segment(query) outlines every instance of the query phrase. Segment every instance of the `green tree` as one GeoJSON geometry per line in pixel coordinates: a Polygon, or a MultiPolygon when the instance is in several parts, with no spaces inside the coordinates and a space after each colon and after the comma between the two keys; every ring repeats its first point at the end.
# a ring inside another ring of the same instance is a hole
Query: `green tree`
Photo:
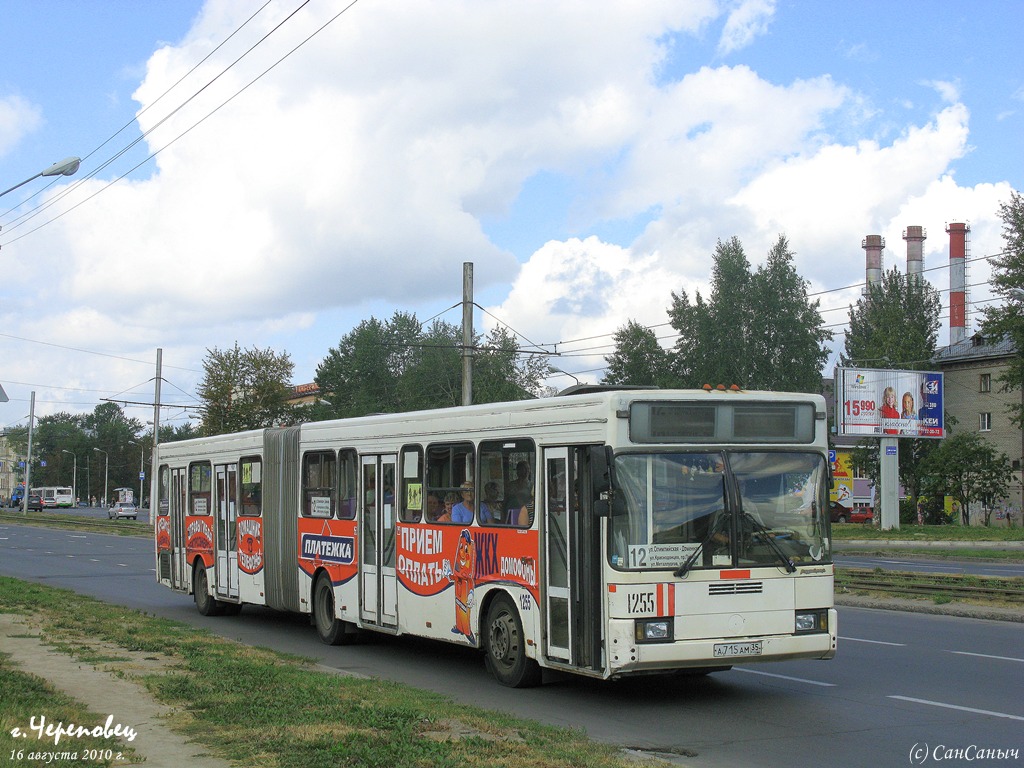
{"type": "MultiPolygon", "coordinates": [[[[999,214],[1003,222],[1004,252],[990,259],[993,269],[990,281],[993,292],[1003,300],[1002,305],[985,307],[981,331],[987,337],[994,339],[1006,338],[1012,341],[1016,352],[1006,369],[997,378],[1003,392],[1011,392],[1020,389],[1024,383],[1024,208],[1024,200],[1019,192],[1012,191],[1010,201],[1000,205],[999,214]]],[[[1024,404],[1016,403],[1006,407],[1012,423],[1024,429],[1024,404]]]]}
{"type": "Polygon", "coordinates": [[[550,372],[546,358],[538,355],[525,354],[520,350],[513,334],[505,327],[497,326],[488,333],[474,355],[473,380],[473,403],[501,402],[536,398],[541,390],[541,382],[550,372]]]}
{"type": "Polygon", "coordinates": [[[237,343],[230,350],[208,349],[203,362],[204,376],[198,387],[198,394],[204,405],[203,434],[213,435],[267,427],[289,419],[290,410],[287,399],[291,391],[291,380],[294,366],[288,353],[277,354],[271,349],[241,349],[237,343]]]}
{"type": "Polygon", "coordinates": [[[919,370],[927,366],[935,353],[940,322],[939,317],[941,306],[937,291],[926,281],[916,276],[907,276],[893,269],[884,274],[880,282],[868,286],[866,293],[850,308],[849,321],[843,352],[840,357],[842,366],[919,370]]]}
{"type": "Polygon", "coordinates": [[[602,382],[606,384],[619,385],[672,386],[673,377],[669,365],[669,355],[659,344],[654,331],[630,319],[626,325],[617,330],[614,336],[615,351],[605,358],[608,366],[602,382]]]}
{"type": "Polygon", "coordinates": [[[705,384],[735,384],[751,387],[749,379],[748,334],[750,266],[739,240],[734,237],[725,242],[719,241],[713,259],[711,294],[706,303],[698,291],[691,306],[685,292],[673,295],[669,314],[671,325],[680,334],[674,349],[673,368],[683,387],[699,387],[705,384]]]}
{"type": "Polygon", "coordinates": [[[810,301],[807,290],[809,284],[797,274],[794,264],[794,255],[784,234],[769,251],[767,262],[758,269],[751,282],[751,302],[756,311],[752,312],[749,332],[750,380],[757,389],[819,393],[822,385],[821,370],[831,352],[825,345],[834,335],[824,328],[819,311],[820,301],[810,301]]]}
{"type": "Polygon", "coordinates": [[[410,338],[407,333],[414,323],[397,312],[392,322],[382,322],[374,317],[364,321],[341,339],[337,347],[333,347],[318,367],[315,381],[328,402],[333,416],[337,418],[361,416],[373,413],[398,412],[402,410],[398,391],[402,370],[393,366],[403,364],[412,344],[418,341],[418,337],[410,338]],[[398,345],[404,345],[401,351],[397,350],[398,345]]]}
{"type": "Polygon", "coordinates": [[[963,525],[969,525],[969,508],[971,503],[980,502],[991,508],[995,500],[1005,497],[1013,475],[1009,459],[1005,454],[999,453],[976,432],[963,432],[946,438],[927,456],[924,489],[929,495],[945,495],[954,498],[959,503],[963,525]]]}
{"type": "Polygon", "coordinates": [[[399,385],[400,401],[406,404],[408,410],[417,410],[458,406],[461,402],[462,383],[461,366],[461,328],[441,320],[435,320],[421,335],[401,378],[399,385]]]}
{"type": "Polygon", "coordinates": [[[780,235],[766,262],[753,275],[740,241],[734,237],[717,245],[714,257],[710,295],[706,301],[698,291],[692,304],[685,292],[672,294],[672,304],[668,311],[671,324],[680,335],[670,357],[675,376],[682,386],[699,387],[705,384],[737,384],[748,389],[821,392],[820,368],[829,354],[824,344],[832,335],[823,328],[817,302],[810,302],[807,293],[807,284],[796,272],[790,247],[784,235],[780,235]]]}

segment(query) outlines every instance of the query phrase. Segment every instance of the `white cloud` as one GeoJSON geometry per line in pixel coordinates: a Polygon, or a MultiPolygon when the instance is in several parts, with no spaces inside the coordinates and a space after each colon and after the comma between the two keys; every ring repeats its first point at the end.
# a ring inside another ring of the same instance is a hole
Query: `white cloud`
{"type": "Polygon", "coordinates": [[[730,13],[726,21],[718,46],[719,54],[726,55],[748,46],[757,37],[765,33],[775,12],[775,0],[741,0],[730,13]]]}
{"type": "Polygon", "coordinates": [[[961,88],[959,82],[953,82],[941,80],[931,80],[924,83],[926,85],[934,89],[946,103],[953,104],[959,101],[961,88]]]}
{"type": "Polygon", "coordinates": [[[19,142],[26,135],[37,129],[42,123],[42,112],[40,108],[15,94],[0,97],[0,157],[6,156],[19,142]]]}

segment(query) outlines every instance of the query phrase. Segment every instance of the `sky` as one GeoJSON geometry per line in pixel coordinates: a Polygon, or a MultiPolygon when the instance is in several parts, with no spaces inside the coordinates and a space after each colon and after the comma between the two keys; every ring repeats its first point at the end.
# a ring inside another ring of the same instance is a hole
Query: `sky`
{"type": "Polygon", "coordinates": [[[884,268],[906,269],[905,228],[925,226],[924,269],[945,303],[939,344],[948,344],[948,222],[969,222],[969,331],[992,302],[989,257],[1003,248],[998,206],[1024,185],[1024,68],[1019,66],[1024,4],[1016,0],[867,0],[832,4],[815,0],[664,0],[542,3],[498,0],[268,0],[180,0],[142,4],[131,0],[5,0],[0,37],[0,190],[31,180],[0,198],[0,383],[10,400],[0,404],[0,429],[27,423],[33,391],[36,415],[82,413],[112,399],[143,423],[151,418],[157,350],[163,350],[162,424],[187,421],[209,349],[269,348],[292,357],[295,384],[312,382],[320,362],[360,321],[401,311],[461,324],[463,263],[473,263],[476,328],[506,325],[527,348],[551,351],[552,387],[600,381],[615,331],[631,319],[653,328],[667,347],[675,340],[667,315],[673,292],[708,295],[715,243],[738,237],[754,270],[782,234],[840,350],[849,312],[865,285],[865,236],[885,237],[884,268]],[[32,178],[69,155],[83,158],[74,177],[32,178]]]}

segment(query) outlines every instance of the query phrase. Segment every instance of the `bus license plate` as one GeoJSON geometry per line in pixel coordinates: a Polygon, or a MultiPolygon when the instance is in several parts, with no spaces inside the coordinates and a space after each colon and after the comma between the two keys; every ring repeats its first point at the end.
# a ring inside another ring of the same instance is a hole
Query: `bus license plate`
{"type": "Polygon", "coordinates": [[[762,654],[762,649],[763,641],[755,641],[757,642],[716,644],[713,649],[713,655],[715,658],[748,656],[757,656],[762,654]]]}

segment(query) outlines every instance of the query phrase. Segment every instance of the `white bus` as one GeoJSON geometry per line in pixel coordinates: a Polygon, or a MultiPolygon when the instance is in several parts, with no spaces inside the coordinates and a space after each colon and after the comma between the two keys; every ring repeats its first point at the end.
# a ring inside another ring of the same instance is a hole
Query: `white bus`
{"type": "Polygon", "coordinates": [[[361,633],[410,634],[478,648],[496,679],[511,687],[537,684],[545,667],[603,679],[670,670],[718,671],[739,663],[834,657],[837,639],[829,518],[826,404],[820,396],[760,392],[584,389],[574,394],[544,399],[320,422],[162,444],[154,455],[157,579],[171,589],[192,595],[201,614],[237,613],[245,603],[310,615],[322,642],[341,645],[361,633]]]}
{"type": "Polygon", "coordinates": [[[32,489],[31,493],[40,495],[42,502],[43,508],[69,508],[74,506],[73,488],[69,487],[56,486],[58,487],[39,487],[32,489]]]}

